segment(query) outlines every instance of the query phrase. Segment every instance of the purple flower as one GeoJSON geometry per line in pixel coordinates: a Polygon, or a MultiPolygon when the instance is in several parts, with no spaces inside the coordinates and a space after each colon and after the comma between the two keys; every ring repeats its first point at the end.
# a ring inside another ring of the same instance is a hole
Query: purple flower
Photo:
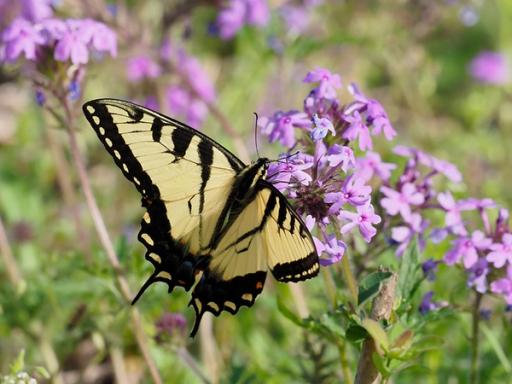
{"type": "Polygon", "coordinates": [[[408,225],[405,225],[392,228],[391,233],[391,239],[400,244],[397,248],[396,253],[398,257],[402,256],[405,251],[408,247],[410,243],[413,239],[415,235],[419,234],[419,245],[422,250],[425,245],[422,234],[426,229],[428,225],[428,221],[422,219],[421,215],[417,213],[412,214],[407,222],[408,225]]]}
{"type": "Polygon", "coordinates": [[[39,106],[43,106],[44,105],[46,101],[46,97],[42,89],[38,88],[35,92],[35,96],[36,102],[39,106]]]}
{"type": "Polygon", "coordinates": [[[315,114],[313,117],[313,123],[314,127],[311,133],[311,137],[314,142],[323,140],[326,136],[329,131],[331,132],[333,136],[336,134],[332,122],[327,118],[320,118],[315,114]]]}
{"type": "Polygon", "coordinates": [[[468,285],[470,287],[474,287],[477,292],[484,293],[487,291],[487,275],[489,271],[487,262],[485,258],[481,258],[474,262],[469,270],[468,285]]]}
{"type": "Polygon", "coordinates": [[[113,57],[117,57],[117,38],[115,32],[103,23],[88,19],[84,20],[84,21],[89,29],[91,36],[90,44],[93,50],[99,53],[109,53],[113,57]]]}
{"type": "Polygon", "coordinates": [[[380,154],[373,152],[366,152],[366,156],[363,158],[358,158],[356,166],[357,170],[356,172],[358,177],[368,182],[373,176],[375,174],[383,181],[389,180],[391,175],[391,171],[396,168],[396,164],[388,163],[384,163],[381,159],[380,154]]]}
{"type": "Polygon", "coordinates": [[[370,242],[372,238],[377,232],[373,225],[380,223],[381,219],[380,217],[374,213],[374,207],[370,204],[365,205],[357,207],[357,213],[346,211],[341,211],[339,217],[348,221],[350,221],[341,228],[341,233],[344,234],[351,231],[354,227],[358,226],[361,234],[366,242],[370,242]]]}
{"type": "Polygon", "coordinates": [[[207,103],[210,103],[214,101],[216,96],[215,89],[208,76],[197,59],[187,55],[184,51],[180,51],[178,54],[177,66],[182,73],[187,79],[190,86],[197,95],[200,98],[207,103]]]}
{"type": "Polygon", "coordinates": [[[230,0],[227,6],[222,9],[219,13],[216,21],[216,25],[219,35],[223,39],[232,39],[236,34],[246,23],[257,26],[263,26],[267,24],[270,15],[267,3],[263,0],[230,0]]]}
{"type": "Polygon", "coordinates": [[[328,266],[339,262],[342,258],[346,249],[346,244],[342,241],[337,239],[335,235],[328,235],[326,243],[321,243],[319,250],[317,243],[317,253],[326,253],[329,257],[320,257],[320,264],[323,266],[328,266]]]}
{"type": "Polygon", "coordinates": [[[161,73],[161,69],[159,65],[149,57],[144,55],[141,55],[130,58],[127,62],[126,67],[126,71],[127,77],[130,81],[134,82],[138,82],[146,78],[149,79],[153,78],[157,78],[161,73]]]}
{"type": "Polygon", "coordinates": [[[508,83],[510,79],[510,67],[504,55],[498,52],[484,51],[478,54],[471,62],[469,66],[469,71],[472,77],[479,82],[496,85],[500,85],[508,83]]]}
{"type": "Polygon", "coordinates": [[[309,16],[310,14],[306,8],[301,6],[297,6],[286,4],[280,8],[280,15],[283,19],[287,27],[288,33],[293,35],[297,35],[301,33],[306,29],[308,25],[310,20],[309,16]]]}
{"type": "Polygon", "coordinates": [[[438,193],[438,200],[442,208],[446,210],[445,219],[445,225],[455,234],[465,236],[467,232],[464,226],[461,215],[461,211],[462,209],[459,204],[458,205],[450,192],[438,193]]]}
{"type": "Polygon", "coordinates": [[[235,36],[238,31],[243,27],[245,20],[245,6],[243,1],[239,0],[230,1],[228,5],[220,11],[217,18],[216,25],[218,29],[219,35],[222,39],[230,39],[235,36]]]}
{"type": "Polygon", "coordinates": [[[37,22],[43,19],[49,18],[53,15],[53,11],[52,6],[55,0],[21,0],[21,15],[26,19],[32,22],[37,22]]]}
{"type": "Polygon", "coordinates": [[[304,80],[305,83],[314,83],[318,82],[320,83],[316,89],[316,97],[320,98],[331,99],[336,99],[336,89],[341,88],[341,80],[339,74],[332,74],[329,70],[322,68],[317,68],[312,71],[308,72],[304,80]]]}
{"type": "Polygon", "coordinates": [[[447,178],[453,182],[457,183],[462,180],[462,175],[454,165],[446,161],[440,160],[422,151],[415,148],[398,145],[393,150],[393,152],[401,156],[408,157],[421,164],[426,166],[439,173],[444,174],[447,178]]]}
{"type": "Polygon", "coordinates": [[[348,127],[343,134],[342,137],[348,140],[353,141],[357,139],[359,140],[359,148],[364,151],[367,150],[371,150],[373,146],[369,130],[364,121],[361,115],[358,111],[354,111],[352,115],[344,115],[343,118],[348,124],[348,127]]]}
{"type": "Polygon", "coordinates": [[[313,162],[310,158],[303,155],[304,156],[295,156],[292,158],[284,160],[280,160],[270,163],[267,173],[268,177],[266,178],[277,188],[282,192],[291,186],[292,181],[296,182],[302,185],[309,185],[312,180],[311,176],[305,171],[313,166],[313,162]]]}
{"type": "Polygon", "coordinates": [[[269,9],[266,0],[245,0],[246,4],[246,19],[248,24],[261,27],[266,25],[269,21],[270,15],[269,9]]]}
{"type": "Polygon", "coordinates": [[[490,285],[491,292],[502,295],[509,306],[512,305],[512,266],[509,264],[506,277],[493,281],[490,285]]]}
{"type": "Polygon", "coordinates": [[[188,91],[178,86],[169,86],[166,91],[166,98],[168,107],[172,114],[184,118],[188,124],[196,128],[200,127],[208,112],[208,109],[206,105],[202,100],[193,98],[188,91]]]}
{"type": "Polygon", "coordinates": [[[289,111],[287,112],[276,112],[270,119],[266,118],[261,118],[260,120],[261,132],[269,136],[269,141],[272,142],[278,141],[285,147],[290,148],[294,146],[296,141],[295,138],[295,128],[308,128],[311,126],[311,122],[306,113],[295,111],[289,111]]]}
{"type": "Polygon", "coordinates": [[[84,24],[81,20],[73,20],[71,19],[66,21],[67,29],[61,38],[59,39],[55,48],[55,52],[54,56],[56,60],[63,61],[69,60],[74,64],[85,64],[89,59],[89,54],[88,45],[92,35],[90,30],[84,24]]]}
{"type": "Polygon", "coordinates": [[[407,183],[402,186],[400,193],[386,186],[382,186],[380,190],[386,196],[381,201],[381,205],[389,215],[393,216],[400,213],[404,220],[409,221],[411,214],[411,209],[410,205],[420,205],[425,201],[424,195],[416,190],[416,186],[411,183],[407,183]]]}
{"type": "Polygon", "coordinates": [[[336,167],[341,166],[341,169],[346,173],[350,169],[355,167],[356,163],[353,151],[350,147],[335,144],[329,148],[325,157],[328,162],[330,167],[336,167]]]}
{"type": "Polygon", "coordinates": [[[422,265],[422,270],[425,278],[426,278],[430,281],[436,280],[435,279],[435,272],[440,261],[431,259],[427,259],[422,265]]]}
{"type": "Polygon", "coordinates": [[[449,304],[446,302],[436,302],[432,301],[433,296],[433,292],[429,290],[423,297],[419,307],[419,310],[422,315],[426,315],[428,312],[444,307],[445,307],[449,304]]]}
{"type": "Polygon", "coordinates": [[[369,202],[370,199],[371,187],[363,184],[365,182],[351,174],[345,181],[341,189],[341,192],[332,192],[325,195],[324,201],[329,204],[332,204],[329,210],[329,214],[337,214],[341,209],[347,202],[353,206],[359,206],[364,205],[369,202]]]}
{"type": "Polygon", "coordinates": [[[479,230],[473,232],[471,237],[461,237],[455,240],[452,248],[445,256],[445,261],[447,265],[452,265],[458,262],[462,257],[464,266],[467,269],[476,264],[479,258],[478,252],[483,251],[488,249],[492,243],[491,239],[485,237],[485,234],[479,230]]]}
{"type": "Polygon", "coordinates": [[[494,264],[494,267],[499,268],[503,267],[507,262],[512,265],[512,233],[504,233],[501,243],[494,243],[489,247],[491,251],[487,256],[486,260],[494,264]]]}
{"type": "Polygon", "coordinates": [[[172,313],[166,312],[157,320],[155,324],[157,332],[157,340],[167,337],[176,335],[184,335],[186,330],[186,319],[182,314],[178,313],[172,313]]]}
{"type": "Polygon", "coordinates": [[[392,126],[388,116],[383,107],[377,100],[368,98],[361,92],[356,84],[352,83],[348,88],[349,92],[351,93],[355,100],[352,104],[347,107],[345,111],[346,114],[351,114],[356,111],[366,115],[366,124],[373,127],[372,135],[377,135],[383,133],[387,140],[392,140],[397,134],[392,126]]]}
{"type": "Polygon", "coordinates": [[[4,49],[3,60],[11,62],[16,60],[23,53],[27,60],[36,60],[36,48],[45,43],[45,39],[39,30],[26,20],[21,18],[17,18],[2,32],[2,41],[5,46],[4,49]]]}

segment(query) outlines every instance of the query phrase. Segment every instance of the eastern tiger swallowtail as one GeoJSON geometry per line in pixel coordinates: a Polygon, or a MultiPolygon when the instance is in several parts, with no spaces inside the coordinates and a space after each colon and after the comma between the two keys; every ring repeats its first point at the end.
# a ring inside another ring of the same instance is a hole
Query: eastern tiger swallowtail
{"type": "Polygon", "coordinates": [[[265,179],[269,159],[261,158],[248,166],[220,144],[198,131],[180,122],[136,104],[115,99],[99,99],[84,103],[83,108],[85,116],[110,154],[127,179],[131,181],[142,195],[142,206],[146,208],[138,238],[147,249],[145,256],[154,266],[154,271],[134,298],[133,304],[152,283],[162,281],[168,284],[170,293],[176,285],[188,290],[195,284],[189,305],[193,306],[196,316],[191,336],[195,335],[203,314],[208,311],[217,316],[224,310],[235,314],[242,305],[252,306],[258,294],[262,291],[268,268],[279,282],[301,281],[317,275],[319,268],[318,256],[311,235],[302,220],[281,192],[265,179]]]}

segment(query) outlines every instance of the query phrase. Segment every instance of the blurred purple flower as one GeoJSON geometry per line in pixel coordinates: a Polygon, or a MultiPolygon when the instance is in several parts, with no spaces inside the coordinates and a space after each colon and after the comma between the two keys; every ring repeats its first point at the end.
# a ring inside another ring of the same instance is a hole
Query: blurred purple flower
{"type": "Polygon", "coordinates": [[[462,257],[464,266],[467,270],[477,263],[479,257],[478,252],[483,251],[488,249],[492,243],[491,239],[487,238],[483,232],[479,230],[475,230],[470,237],[460,237],[454,240],[452,249],[445,255],[445,261],[447,265],[452,265],[458,262],[462,257]]]}
{"type": "Polygon", "coordinates": [[[346,244],[342,241],[337,239],[335,235],[329,235],[326,242],[324,243],[317,244],[317,250],[318,254],[325,253],[329,256],[327,257],[320,257],[320,264],[323,266],[328,266],[339,262],[342,258],[346,249],[346,244]]]}
{"type": "Polygon", "coordinates": [[[2,42],[4,46],[4,54],[3,60],[10,62],[14,62],[22,53],[29,60],[36,60],[36,48],[45,43],[45,39],[39,30],[32,25],[29,21],[21,18],[17,18],[2,32],[2,42]]]}
{"type": "Polygon", "coordinates": [[[380,190],[387,197],[381,198],[381,204],[388,214],[392,216],[400,213],[405,221],[409,221],[411,217],[411,209],[410,205],[421,205],[425,199],[422,193],[418,192],[415,185],[411,183],[407,183],[402,186],[400,193],[386,186],[382,186],[380,190]]]}
{"type": "Polygon", "coordinates": [[[210,103],[214,101],[216,96],[215,89],[207,74],[202,67],[199,61],[195,58],[186,54],[183,50],[178,51],[177,65],[182,74],[186,77],[190,86],[197,96],[207,103],[210,103]]]}
{"type": "Polygon", "coordinates": [[[202,100],[193,98],[188,91],[179,86],[175,85],[173,86],[169,86],[166,91],[166,98],[168,107],[172,114],[184,118],[188,124],[198,129],[202,124],[209,110],[202,100]]]}
{"type": "Polygon", "coordinates": [[[436,302],[432,301],[433,297],[433,292],[429,290],[423,297],[419,307],[419,311],[422,315],[426,315],[428,312],[441,308],[445,307],[449,304],[446,302],[436,302]]]}
{"type": "Polygon", "coordinates": [[[126,67],[126,73],[128,80],[134,82],[138,82],[147,78],[148,79],[157,78],[161,73],[161,69],[159,65],[149,57],[144,55],[140,55],[131,58],[127,60],[126,67]]]}
{"type": "Polygon", "coordinates": [[[418,245],[420,249],[424,249],[425,243],[422,235],[428,226],[428,221],[422,219],[421,215],[417,213],[413,213],[410,217],[406,224],[408,225],[403,225],[392,228],[391,233],[391,238],[400,245],[396,249],[396,254],[398,257],[402,256],[405,251],[409,246],[410,242],[411,242],[417,234],[419,238],[418,245]]]}
{"type": "Polygon", "coordinates": [[[236,34],[245,24],[249,24],[261,27],[267,24],[270,15],[267,3],[265,0],[230,0],[228,4],[224,7],[222,9],[217,16],[216,25],[219,35],[223,39],[232,39],[236,34]]]}
{"type": "Polygon", "coordinates": [[[512,233],[504,233],[501,243],[494,243],[489,247],[491,251],[486,258],[488,262],[493,263],[495,268],[500,268],[504,266],[508,262],[509,265],[512,265],[512,233]]]}
{"type": "Polygon", "coordinates": [[[325,157],[328,162],[330,167],[336,167],[340,166],[342,170],[346,173],[350,169],[354,168],[356,166],[356,162],[353,151],[350,147],[335,144],[329,148],[325,157]]]}
{"type": "Polygon", "coordinates": [[[481,258],[474,262],[471,266],[468,271],[469,272],[468,283],[468,287],[474,287],[477,292],[481,293],[485,293],[487,290],[487,276],[489,271],[487,262],[485,258],[481,258]]]}
{"type": "Polygon", "coordinates": [[[35,92],[35,96],[36,102],[39,106],[43,106],[44,105],[46,101],[46,97],[42,89],[38,88],[35,92]]]}
{"type": "Polygon", "coordinates": [[[246,18],[248,24],[261,27],[266,25],[268,23],[270,16],[269,8],[266,0],[245,0],[246,4],[246,18]]]}
{"type": "Polygon", "coordinates": [[[69,19],[65,21],[66,30],[62,30],[62,24],[51,19],[47,19],[44,25],[47,31],[54,34],[53,38],[57,41],[54,56],[56,60],[63,61],[69,60],[74,64],[84,64],[88,62],[90,50],[100,53],[108,52],[114,57],[117,53],[117,45],[115,33],[104,24],[88,19],[83,20],[69,19]]]}
{"type": "Polygon", "coordinates": [[[155,323],[157,333],[156,337],[158,341],[165,337],[171,337],[176,335],[183,336],[186,330],[186,326],[187,326],[185,317],[179,313],[175,313],[165,312],[155,323]]]}
{"type": "Polygon", "coordinates": [[[422,263],[422,269],[424,276],[427,280],[431,281],[435,280],[435,274],[437,267],[440,262],[440,261],[432,259],[429,259],[422,263]]]}
{"type": "Polygon", "coordinates": [[[271,142],[279,141],[285,147],[290,148],[294,146],[296,141],[295,138],[295,128],[307,128],[311,127],[311,120],[305,113],[292,110],[293,111],[284,112],[278,111],[270,118],[261,118],[259,122],[262,133],[269,136],[270,143],[271,142]]]}
{"type": "Polygon", "coordinates": [[[384,163],[381,159],[380,154],[373,152],[367,152],[364,158],[358,158],[356,166],[357,170],[356,172],[358,177],[368,182],[373,176],[375,173],[381,180],[385,181],[389,180],[391,175],[391,171],[396,168],[396,164],[388,163],[384,163]]]}
{"type": "Polygon", "coordinates": [[[341,77],[337,74],[333,74],[328,70],[324,68],[317,68],[307,73],[307,74],[303,81],[306,83],[320,83],[316,89],[316,97],[320,98],[331,99],[335,99],[337,95],[335,90],[341,87],[341,77]]]}
{"type": "Polygon", "coordinates": [[[453,182],[458,183],[462,180],[462,175],[454,165],[446,161],[440,160],[431,155],[424,152],[420,150],[415,148],[398,145],[393,150],[394,153],[402,156],[410,158],[415,161],[421,164],[430,168],[435,171],[444,175],[453,182]]]}
{"type": "Polygon", "coordinates": [[[446,210],[445,219],[445,225],[455,234],[465,236],[467,232],[464,226],[461,215],[461,210],[463,209],[454,199],[450,192],[445,192],[443,193],[439,193],[437,197],[440,204],[443,209],[446,210]]]}
{"type": "Polygon", "coordinates": [[[490,284],[490,288],[491,292],[502,295],[509,306],[512,305],[512,265],[509,265],[507,269],[507,275],[504,277],[494,281],[490,284]]]}
{"type": "Polygon", "coordinates": [[[341,227],[341,233],[344,234],[350,232],[354,227],[358,226],[361,234],[366,242],[370,242],[372,238],[376,233],[376,229],[372,226],[381,222],[381,218],[374,213],[374,207],[370,204],[366,205],[360,206],[357,207],[357,213],[346,211],[340,211],[339,217],[350,222],[341,227]]]}
{"type": "Polygon", "coordinates": [[[55,0],[21,0],[21,15],[26,19],[32,22],[37,22],[43,19],[49,18],[53,15],[53,11],[52,6],[55,2],[55,0]]]}
{"type": "Polygon", "coordinates": [[[469,66],[469,72],[474,79],[482,83],[497,85],[502,85],[509,82],[510,78],[510,65],[507,61],[506,57],[501,53],[489,51],[483,51],[478,54],[471,62],[469,66]]]}
{"type": "Polygon", "coordinates": [[[313,117],[313,124],[314,128],[311,132],[311,137],[314,142],[320,141],[327,136],[327,132],[331,132],[334,137],[336,134],[332,122],[327,118],[320,118],[315,114],[313,117]]]}
{"type": "Polygon", "coordinates": [[[302,6],[298,6],[289,4],[286,4],[281,7],[280,11],[280,15],[283,19],[287,27],[289,33],[293,35],[297,35],[301,33],[306,29],[309,24],[310,17],[309,19],[310,14],[308,9],[302,6]]]}

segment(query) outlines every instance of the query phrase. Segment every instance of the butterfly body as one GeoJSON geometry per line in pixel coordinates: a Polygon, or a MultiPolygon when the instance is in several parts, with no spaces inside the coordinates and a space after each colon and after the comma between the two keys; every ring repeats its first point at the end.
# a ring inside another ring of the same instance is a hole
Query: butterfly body
{"type": "Polygon", "coordinates": [[[282,194],[265,179],[269,160],[263,157],[247,166],[225,148],[207,136],[171,118],[129,102],[113,99],[98,99],[83,105],[84,114],[115,162],[142,195],[142,204],[145,209],[138,238],[146,248],[146,259],[152,263],[155,269],[135,298],[134,303],[153,282],[160,281],[167,283],[170,292],[178,285],[188,291],[194,286],[190,303],[196,312],[196,319],[191,335],[196,333],[202,316],[206,310],[218,316],[223,310],[235,314],[242,305],[252,306],[256,297],[262,290],[269,269],[278,281],[300,281],[315,276],[319,269],[318,256],[311,236],[302,220],[282,194]]]}

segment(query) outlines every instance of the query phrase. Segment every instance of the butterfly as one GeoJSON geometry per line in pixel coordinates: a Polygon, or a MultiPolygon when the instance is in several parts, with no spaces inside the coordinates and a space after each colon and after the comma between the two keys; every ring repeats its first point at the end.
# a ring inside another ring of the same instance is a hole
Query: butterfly
{"type": "Polygon", "coordinates": [[[268,270],[281,282],[297,282],[316,276],[319,270],[319,258],[311,235],[305,224],[283,194],[265,179],[270,159],[260,158],[248,166],[210,137],[174,119],[133,103],[116,99],[100,99],[86,102],[82,107],[86,118],[126,178],[133,183],[142,196],[141,201],[146,211],[142,219],[138,239],[146,248],[145,258],[152,263],[154,270],[133,300],[133,305],[151,284],[160,281],[167,283],[169,294],[177,285],[188,291],[193,287],[190,303],[195,311],[195,322],[191,332],[191,338],[196,334],[203,314],[208,311],[218,316],[223,310],[235,315],[241,306],[251,307],[263,288],[268,270]]]}

